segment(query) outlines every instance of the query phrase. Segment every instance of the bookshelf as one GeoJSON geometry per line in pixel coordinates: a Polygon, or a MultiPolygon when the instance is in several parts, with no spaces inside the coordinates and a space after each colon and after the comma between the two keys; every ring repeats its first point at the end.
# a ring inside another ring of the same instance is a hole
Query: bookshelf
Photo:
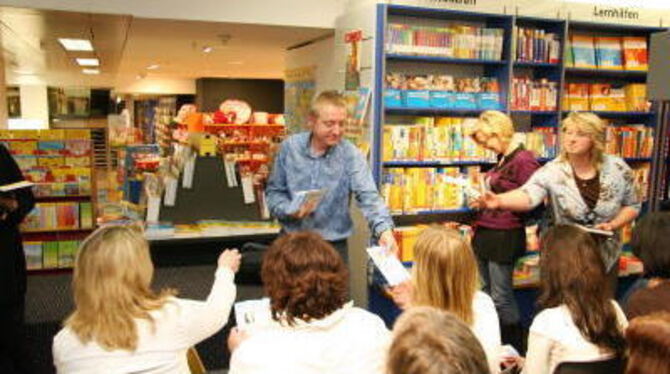
{"type": "MultiPolygon", "coordinates": [[[[436,170],[456,168],[463,173],[476,166],[485,170],[494,160],[462,153],[453,157],[432,157],[425,154],[413,157],[396,150],[407,145],[389,140],[388,128],[396,126],[437,126],[438,118],[449,117],[454,121],[468,121],[488,109],[497,109],[510,114],[519,131],[526,133],[526,140],[538,148],[538,161],[545,163],[558,155],[558,135],[560,121],[571,111],[591,111],[608,121],[612,128],[618,152],[635,169],[648,169],[653,160],[644,139],[654,134],[639,127],[655,128],[657,120],[655,109],[645,106],[644,87],[647,77],[646,68],[637,59],[640,41],[645,41],[648,47],[650,35],[663,28],[581,22],[559,19],[493,14],[389,4],[378,4],[377,9],[376,35],[374,48],[373,145],[371,158],[373,174],[383,193],[388,192],[389,174],[400,170],[431,169],[436,170]],[[460,93],[458,80],[480,78],[474,95],[488,94],[496,103],[478,101],[465,105],[456,98],[460,93]],[[582,34],[593,40],[594,66],[575,64],[573,49],[582,34]],[[586,97],[572,103],[574,87],[586,88],[586,97]]],[[[411,217],[467,213],[467,207],[451,207],[447,208],[394,210],[396,222],[411,217]]],[[[423,146],[432,144],[424,139],[431,134],[431,129],[419,136],[409,134],[410,139],[423,139],[418,143],[423,146]]],[[[459,135],[464,148],[467,140],[464,132],[459,135]]],[[[415,193],[416,187],[410,187],[407,194],[415,193]]]]}
{"type": "Polygon", "coordinates": [[[65,271],[71,267],[80,241],[94,229],[96,216],[96,186],[92,139],[90,129],[59,129],[57,130],[5,130],[0,132],[0,141],[6,145],[19,165],[26,179],[34,183],[35,209],[28,214],[21,227],[27,266],[29,273],[40,272],[65,271]]]}

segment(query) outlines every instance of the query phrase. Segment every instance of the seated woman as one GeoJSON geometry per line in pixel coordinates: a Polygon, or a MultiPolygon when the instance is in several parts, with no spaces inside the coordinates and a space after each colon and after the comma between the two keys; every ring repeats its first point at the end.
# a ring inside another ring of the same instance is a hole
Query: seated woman
{"type": "Polygon", "coordinates": [[[469,245],[456,230],[437,226],[431,226],[423,231],[418,237],[414,247],[414,263],[411,282],[395,287],[392,292],[395,301],[401,309],[405,309],[411,306],[432,306],[454,314],[470,327],[485,351],[491,373],[498,373],[500,362],[499,355],[501,340],[499,323],[495,306],[490,296],[479,290],[479,276],[477,263],[473,252],[469,245]]]}
{"type": "Polygon", "coordinates": [[[636,224],[631,241],[633,252],[643,262],[644,272],[644,278],[643,285],[632,292],[625,305],[627,317],[630,319],[660,311],[670,312],[670,248],[666,242],[670,236],[670,212],[654,212],[646,215],[636,224]]]}
{"type": "Polygon", "coordinates": [[[395,323],[393,331],[393,339],[389,352],[387,363],[387,374],[434,374],[453,373],[486,374],[490,373],[485,354],[477,339],[466,324],[453,314],[433,307],[414,307],[401,315],[395,323]]]}
{"type": "Polygon", "coordinates": [[[664,312],[659,312],[633,319],[626,331],[626,340],[628,344],[628,358],[626,374],[670,374],[670,366],[669,362],[670,354],[670,313],[664,312]]]}
{"type": "Polygon", "coordinates": [[[98,229],[83,242],[76,257],[73,276],[73,285],[75,310],[65,322],[65,327],[54,337],[53,350],[54,363],[58,373],[189,373],[186,355],[188,348],[216,333],[227,321],[236,293],[234,274],[240,266],[240,256],[237,250],[225,250],[219,257],[214,284],[205,302],[174,298],[173,290],[163,290],[157,293],[150,289],[154,269],[150,257],[148,244],[138,226],[127,225],[123,226],[108,226],[98,229]]]}
{"type": "Polygon", "coordinates": [[[535,374],[552,373],[559,363],[565,361],[591,361],[611,358],[622,355],[625,347],[623,332],[627,325],[627,320],[617,303],[608,296],[607,288],[608,282],[605,269],[598,246],[589,233],[575,226],[567,225],[557,225],[546,232],[540,255],[540,294],[538,302],[543,309],[534,319],[530,328],[527,354],[524,367],[524,373],[535,374]]]}
{"type": "Polygon", "coordinates": [[[229,338],[229,347],[232,351],[229,374],[266,373],[290,373],[294,374],[311,373],[319,374],[330,373],[383,373],[385,356],[391,336],[380,318],[347,302],[348,275],[344,261],[332,246],[314,232],[295,232],[281,236],[269,248],[264,257],[261,269],[261,276],[265,290],[270,300],[272,320],[243,330],[233,329],[229,338]]]}

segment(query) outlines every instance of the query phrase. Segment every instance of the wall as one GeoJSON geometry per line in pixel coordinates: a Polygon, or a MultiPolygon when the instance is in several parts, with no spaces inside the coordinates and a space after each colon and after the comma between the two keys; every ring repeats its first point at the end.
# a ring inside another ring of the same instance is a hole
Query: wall
{"type": "Polygon", "coordinates": [[[285,69],[289,70],[304,67],[316,66],[315,75],[316,92],[331,89],[338,89],[342,87],[339,81],[343,79],[343,66],[336,65],[335,52],[336,40],[332,37],[298,48],[287,51],[285,62],[285,69]]]}
{"type": "Polygon", "coordinates": [[[114,91],[118,93],[151,94],[163,94],[167,95],[174,94],[196,94],[196,85],[194,79],[172,79],[150,78],[137,79],[132,76],[122,77],[117,78],[114,91]]]}
{"type": "Polygon", "coordinates": [[[232,79],[210,78],[201,78],[196,81],[196,104],[201,111],[214,111],[218,110],[220,103],[226,99],[238,99],[246,101],[251,105],[252,110],[273,113],[283,113],[284,109],[284,83],[282,80],[266,79],[232,79]]]}
{"type": "Polygon", "coordinates": [[[20,94],[21,118],[25,120],[30,120],[32,128],[47,128],[49,123],[49,115],[47,93],[47,89],[46,85],[21,85],[19,88],[20,94]]]}
{"type": "Polygon", "coordinates": [[[342,12],[345,0],[247,0],[243,1],[231,0],[192,0],[188,2],[181,0],[115,0],[111,1],[89,0],[69,0],[65,1],[43,0],[1,0],[0,5],[5,5],[19,7],[97,13],[120,14],[129,14],[136,17],[208,21],[313,27],[319,27],[332,28],[336,17],[342,12]]]}

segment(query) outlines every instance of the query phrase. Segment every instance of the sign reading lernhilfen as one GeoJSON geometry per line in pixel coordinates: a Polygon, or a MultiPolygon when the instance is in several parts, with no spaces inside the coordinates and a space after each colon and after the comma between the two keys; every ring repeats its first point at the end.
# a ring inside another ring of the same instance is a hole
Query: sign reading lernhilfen
{"type": "Polygon", "coordinates": [[[565,13],[570,20],[577,21],[596,22],[616,24],[623,24],[645,26],[659,26],[661,23],[662,12],[656,9],[645,7],[643,3],[637,4],[620,1],[608,3],[604,1],[592,1],[588,2],[583,0],[564,0],[563,5],[565,13]]]}

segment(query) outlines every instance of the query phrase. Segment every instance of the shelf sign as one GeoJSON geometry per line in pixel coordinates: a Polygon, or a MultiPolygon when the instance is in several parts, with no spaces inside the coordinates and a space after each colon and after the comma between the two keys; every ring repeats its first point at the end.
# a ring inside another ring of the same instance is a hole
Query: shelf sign
{"type": "Polygon", "coordinates": [[[564,11],[568,16],[570,20],[616,24],[622,24],[644,26],[661,26],[662,13],[667,12],[657,9],[645,8],[633,4],[629,5],[596,3],[584,3],[565,0],[563,3],[564,11]]]}
{"type": "Polygon", "coordinates": [[[548,0],[516,0],[512,2],[515,10],[515,14],[521,16],[529,16],[546,18],[551,19],[564,19],[565,17],[564,9],[560,1],[548,0]]]}
{"type": "Polygon", "coordinates": [[[511,8],[512,0],[388,0],[389,4],[407,5],[434,8],[438,8],[469,11],[496,13],[503,14],[511,8]]]}

